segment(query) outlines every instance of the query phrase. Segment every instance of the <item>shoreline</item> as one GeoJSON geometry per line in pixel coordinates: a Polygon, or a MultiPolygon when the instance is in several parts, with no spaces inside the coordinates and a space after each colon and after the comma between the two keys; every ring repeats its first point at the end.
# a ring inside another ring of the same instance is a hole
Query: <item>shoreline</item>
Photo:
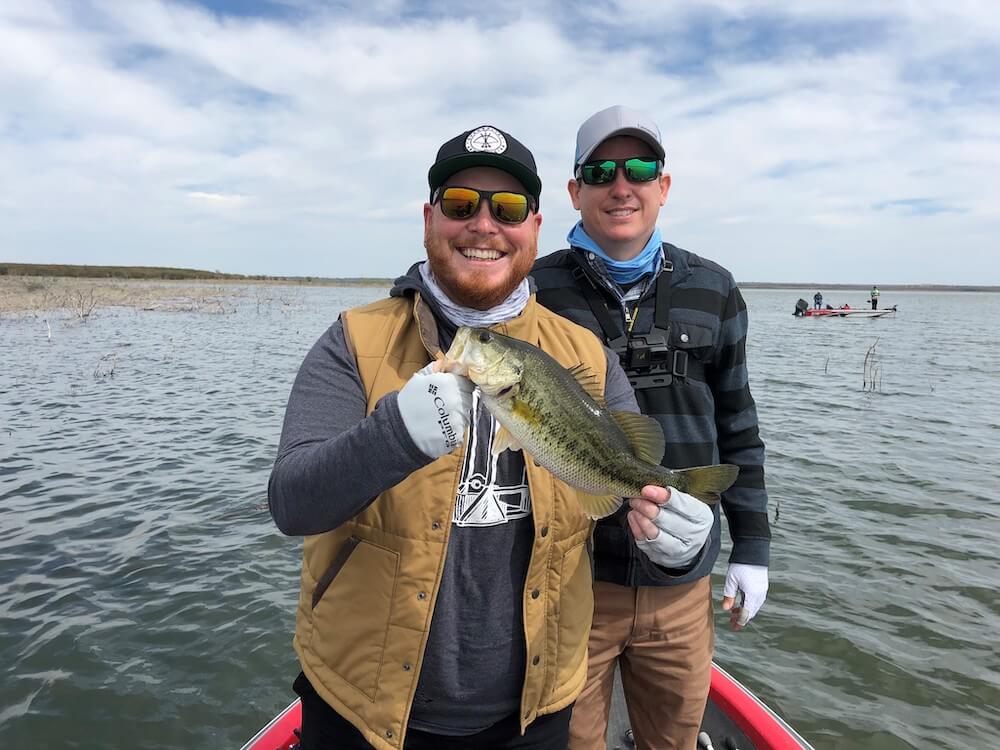
{"type": "MultiPolygon", "coordinates": [[[[272,286],[295,287],[355,287],[390,288],[394,281],[390,279],[308,279],[194,278],[186,279],[24,275],[0,275],[0,317],[59,312],[80,320],[86,320],[94,310],[119,307],[140,311],[189,312],[223,314],[235,311],[235,300],[252,295],[251,289],[272,286]]],[[[738,285],[741,289],[788,290],[803,293],[818,289],[826,293],[836,291],[856,291],[866,294],[870,287],[851,284],[792,284],[769,282],[745,282],[738,285]]],[[[884,292],[983,292],[1000,293],[999,286],[949,285],[884,285],[879,288],[884,292]]]]}
{"type": "MultiPolygon", "coordinates": [[[[229,286],[241,284],[256,285],[328,286],[384,287],[393,285],[395,278],[295,276],[244,275],[185,268],[138,266],[65,265],[0,262],[0,279],[41,279],[86,280],[115,283],[157,282],[172,283],[213,284],[229,286]]],[[[870,290],[869,284],[847,283],[785,282],[744,281],[737,284],[744,289],[785,289],[870,290]]],[[[1000,285],[919,283],[915,284],[880,284],[880,290],[895,291],[941,291],[1000,292],[1000,285]]]]}
{"type": "MultiPolygon", "coordinates": [[[[61,276],[22,273],[6,275],[0,274],[0,290],[6,282],[22,281],[39,283],[52,282],[87,282],[106,285],[123,284],[135,285],[146,284],[188,284],[196,287],[211,285],[230,287],[239,285],[268,286],[392,287],[396,278],[269,277],[232,277],[228,276],[182,278],[158,277],[61,276]]],[[[742,289],[807,290],[831,290],[870,291],[870,285],[849,283],[818,283],[737,281],[737,285],[742,289]]],[[[1000,293],[1000,285],[950,284],[879,284],[880,291],[971,292],[1000,293]]]]}
{"type": "MultiPolygon", "coordinates": [[[[773,282],[738,282],[738,286],[743,289],[757,289],[796,290],[800,289],[815,290],[838,290],[869,291],[872,287],[868,285],[841,283],[795,283],[773,282]]],[[[877,286],[880,291],[971,292],[985,292],[1000,293],[1000,285],[983,285],[961,284],[952,285],[926,284],[886,284],[877,286]]]]}

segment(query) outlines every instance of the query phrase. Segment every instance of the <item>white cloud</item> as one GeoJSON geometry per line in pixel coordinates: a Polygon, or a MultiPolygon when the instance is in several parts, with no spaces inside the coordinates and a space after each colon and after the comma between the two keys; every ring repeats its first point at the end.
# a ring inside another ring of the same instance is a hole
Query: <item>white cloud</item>
{"type": "Polygon", "coordinates": [[[1000,99],[984,74],[996,67],[1000,25],[987,3],[895,2],[846,9],[841,2],[629,2],[594,7],[545,2],[531,13],[501,2],[487,19],[454,16],[453,5],[407,17],[395,2],[315,12],[293,1],[289,18],[219,16],[187,2],[96,2],[86,5],[42,1],[0,11],[0,260],[185,265],[249,273],[393,277],[422,255],[421,203],[426,199],[426,171],[441,141],[487,121],[510,131],[533,148],[543,178],[541,252],[559,248],[576,216],[565,195],[576,128],[588,114],[616,102],[647,108],[661,124],[674,183],[661,223],[666,238],[729,266],[739,279],[910,282],[1000,284],[999,234],[1000,99]]]}
{"type": "Polygon", "coordinates": [[[199,191],[192,191],[186,194],[188,197],[197,201],[201,201],[209,205],[214,205],[227,207],[234,206],[232,207],[243,205],[247,200],[247,196],[232,194],[224,194],[199,191]]]}

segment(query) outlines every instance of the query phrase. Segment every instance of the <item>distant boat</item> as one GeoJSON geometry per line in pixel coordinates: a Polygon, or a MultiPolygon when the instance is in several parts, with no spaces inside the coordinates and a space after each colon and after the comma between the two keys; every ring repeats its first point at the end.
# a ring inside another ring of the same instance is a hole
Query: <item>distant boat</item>
{"type": "Polygon", "coordinates": [[[865,308],[851,308],[847,306],[836,308],[828,305],[824,308],[811,308],[806,300],[800,298],[796,303],[793,315],[797,317],[809,317],[818,318],[843,317],[874,318],[893,315],[898,311],[895,305],[890,308],[872,310],[865,308]]]}
{"type": "Polygon", "coordinates": [[[804,317],[825,318],[838,317],[872,318],[895,315],[896,311],[896,306],[889,308],[872,310],[870,309],[846,308],[820,309],[808,309],[804,311],[804,317]]]}

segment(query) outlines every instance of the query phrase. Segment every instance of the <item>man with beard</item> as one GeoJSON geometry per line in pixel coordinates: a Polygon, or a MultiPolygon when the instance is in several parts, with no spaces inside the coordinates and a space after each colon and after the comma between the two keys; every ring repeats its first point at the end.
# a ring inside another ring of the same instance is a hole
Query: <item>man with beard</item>
{"type": "MultiPolygon", "coordinates": [[[[429,172],[430,200],[423,207],[426,259],[397,280],[388,298],[344,312],[308,353],[292,388],[269,490],[270,511],[283,533],[306,536],[294,643],[302,670],[294,685],[303,705],[302,748],[408,750],[462,748],[566,748],[571,707],[586,678],[586,648],[593,606],[590,564],[586,548],[592,523],[581,511],[575,491],[517,452],[492,453],[496,426],[467,379],[433,368],[460,325],[487,327],[540,346],[566,367],[587,367],[613,410],[638,411],[632,391],[616,359],[589,331],[537,305],[526,276],[536,257],[541,183],[530,151],[509,134],[491,126],[481,126],[445,142],[429,172]]],[[[661,505],[669,498],[664,488],[646,487],[642,496],[661,505]]],[[[711,524],[690,542],[700,548],[711,524]]]]}

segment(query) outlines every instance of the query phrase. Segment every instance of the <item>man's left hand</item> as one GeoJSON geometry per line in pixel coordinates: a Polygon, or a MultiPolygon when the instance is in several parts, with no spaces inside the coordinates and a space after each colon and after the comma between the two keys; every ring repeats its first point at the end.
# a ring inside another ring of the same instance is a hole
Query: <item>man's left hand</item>
{"type": "Polygon", "coordinates": [[[767,566],[738,563],[732,563],[729,567],[724,586],[722,605],[723,609],[731,612],[730,625],[733,630],[741,630],[757,613],[764,603],[769,587],[767,566]],[[734,605],[738,591],[744,594],[741,605],[734,605]]]}

